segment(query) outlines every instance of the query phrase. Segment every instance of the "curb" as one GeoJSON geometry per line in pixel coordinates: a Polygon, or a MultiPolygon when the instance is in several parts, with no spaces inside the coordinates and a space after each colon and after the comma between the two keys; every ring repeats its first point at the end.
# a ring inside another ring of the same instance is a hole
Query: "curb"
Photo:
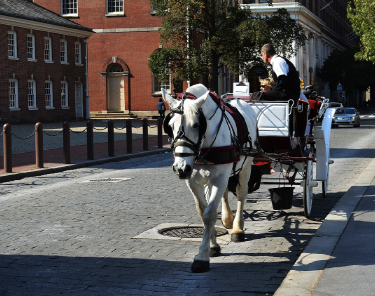
{"type": "Polygon", "coordinates": [[[325,267],[331,256],[340,238],[353,214],[355,209],[370,186],[375,176],[375,158],[371,162],[358,178],[353,186],[343,195],[330,212],[314,235],[305,249],[293,266],[273,296],[297,295],[295,296],[308,296],[312,295],[324,271],[325,267]]]}
{"type": "Polygon", "coordinates": [[[41,168],[23,172],[11,173],[0,175],[0,182],[4,182],[22,179],[26,177],[31,177],[60,172],[64,171],[69,170],[103,164],[111,162],[116,162],[126,160],[137,157],[141,157],[168,152],[172,150],[169,148],[160,148],[155,150],[135,153],[124,155],[93,160],[89,160],[73,164],[67,164],[59,166],[47,168],[41,168]]]}

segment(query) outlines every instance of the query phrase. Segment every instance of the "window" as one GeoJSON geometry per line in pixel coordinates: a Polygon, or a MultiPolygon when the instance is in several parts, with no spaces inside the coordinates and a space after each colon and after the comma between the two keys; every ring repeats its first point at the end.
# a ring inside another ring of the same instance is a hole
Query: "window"
{"type": "Polygon", "coordinates": [[[36,108],[36,84],[35,80],[28,80],[28,108],[36,108]]]}
{"type": "Polygon", "coordinates": [[[82,64],[81,51],[81,43],[79,42],[75,42],[75,63],[78,64],[82,64]]]}
{"type": "Polygon", "coordinates": [[[124,9],[123,0],[107,0],[107,14],[111,15],[112,14],[119,15],[123,15],[124,11],[124,9]]]}
{"type": "Polygon", "coordinates": [[[17,36],[16,32],[10,31],[8,31],[8,57],[11,58],[17,58],[17,36]]]}
{"type": "Polygon", "coordinates": [[[27,59],[30,60],[35,60],[35,36],[30,34],[28,34],[27,37],[27,59]]]}
{"type": "Polygon", "coordinates": [[[52,81],[45,81],[45,104],[46,108],[53,108],[53,88],[52,81]]]}
{"type": "Polygon", "coordinates": [[[9,82],[9,107],[14,109],[18,108],[18,80],[14,79],[10,79],[9,82]]]}
{"type": "Polygon", "coordinates": [[[62,0],[61,3],[61,7],[62,15],[65,16],[78,16],[78,0],[62,0]]]}
{"type": "Polygon", "coordinates": [[[45,37],[44,40],[44,60],[47,61],[52,61],[52,41],[50,37],[45,37]]]}
{"type": "Polygon", "coordinates": [[[61,39],[63,40],[60,40],[60,62],[63,63],[67,63],[68,59],[67,61],[67,41],[65,39],[61,39]]]}
{"type": "Polygon", "coordinates": [[[166,83],[161,83],[153,74],[153,94],[160,94],[161,92],[161,88],[163,88],[169,93],[171,93],[171,89],[170,76],[169,77],[169,81],[166,83]]]}
{"type": "Polygon", "coordinates": [[[63,107],[67,107],[69,106],[68,101],[68,83],[66,81],[62,81],[61,84],[61,106],[63,107]]]}

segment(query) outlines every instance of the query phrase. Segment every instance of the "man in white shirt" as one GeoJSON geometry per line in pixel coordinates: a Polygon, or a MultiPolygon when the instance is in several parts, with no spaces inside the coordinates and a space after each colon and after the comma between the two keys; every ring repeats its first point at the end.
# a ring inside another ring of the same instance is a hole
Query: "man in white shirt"
{"type": "Polygon", "coordinates": [[[272,66],[272,74],[274,82],[273,87],[269,90],[261,94],[260,97],[261,100],[274,101],[287,101],[291,99],[296,103],[297,103],[300,96],[300,82],[298,73],[294,65],[287,59],[276,54],[275,50],[272,44],[265,44],[261,50],[262,58],[265,63],[270,63],[272,66]]]}

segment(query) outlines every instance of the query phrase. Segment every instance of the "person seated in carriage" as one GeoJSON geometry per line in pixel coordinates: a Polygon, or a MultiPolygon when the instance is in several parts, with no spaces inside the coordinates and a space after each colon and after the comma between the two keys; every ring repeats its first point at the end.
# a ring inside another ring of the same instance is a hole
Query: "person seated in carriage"
{"type": "Polygon", "coordinates": [[[294,103],[297,104],[301,94],[300,86],[300,82],[298,73],[294,65],[287,59],[276,54],[275,47],[271,44],[267,43],[262,47],[261,52],[262,58],[265,63],[270,63],[272,67],[272,77],[274,81],[274,84],[271,89],[265,92],[254,93],[251,100],[279,101],[286,101],[293,100],[294,103]]]}
{"type": "Polygon", "coordinates": [[[263,79],[259,79],[260,83],[260,92],[264,92],[270,90],[272,87],[274,83],[273,79],[271,78],[267,78],[263,79]]]}

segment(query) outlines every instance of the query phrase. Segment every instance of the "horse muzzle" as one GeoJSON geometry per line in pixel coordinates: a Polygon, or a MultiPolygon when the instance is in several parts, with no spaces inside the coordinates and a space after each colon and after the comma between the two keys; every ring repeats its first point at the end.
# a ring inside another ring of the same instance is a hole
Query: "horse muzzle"
{"type": "Polygon", "coordinates": [[[180,178],[178,179],[189,179],[191,177],[192,173],[192,167],[190,165],[186,165],[184,169],[173,166],[173,170],[175,174],[180,178]]]}

